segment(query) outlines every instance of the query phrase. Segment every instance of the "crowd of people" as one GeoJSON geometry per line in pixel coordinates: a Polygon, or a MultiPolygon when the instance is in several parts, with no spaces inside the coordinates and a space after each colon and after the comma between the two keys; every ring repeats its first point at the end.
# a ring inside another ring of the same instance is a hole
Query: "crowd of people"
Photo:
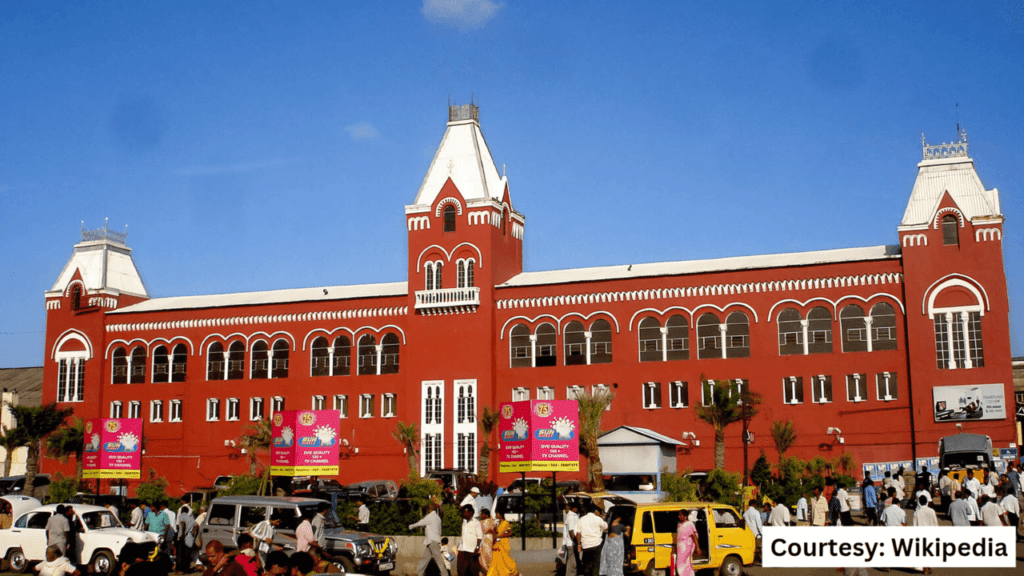
{"type": "Polygon", "coordinates": [[[510,542],[512,535],[512,526],[502,513],[483,508],[478,511],[472,504],[479,491],[475,487],[458,510],[462,519],[461,535],[456,546],[450,545],[448,538],[442,536],[442,500],[438,499],[430,501],[426,515],[419,521],[409,526],[410,530],[424,528],[424,548],[417,570],[418,576],[427,576],[435,571],[441,576],[451,576],[453,562],[457,576],[519,576],[518,568],[510,555],[510,542]]]}

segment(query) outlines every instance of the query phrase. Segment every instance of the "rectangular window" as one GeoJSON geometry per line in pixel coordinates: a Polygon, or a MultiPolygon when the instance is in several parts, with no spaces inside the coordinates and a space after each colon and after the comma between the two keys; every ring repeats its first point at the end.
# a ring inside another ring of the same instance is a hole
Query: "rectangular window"
{"type": "Polygon", "coordinates": [[[340,418],[348,418],[348,400],[347,395],[334,395],[333,402],[333,409],[340,411],[340,418]]]}
{"type": "Polygon", "coordinates": [[[396,417],[397,412],[397,398],[395,394],[391,393],[386,393],[382,395],[381,412],[381,417],[386,418],[396,417]]]}
{"type": "Polygon", "coordinates": [[[138,401],[130,401],[129,403],[128,418],[137,419],[141,417],[141,403],[138,401]]]}
{"type": "Polygon", "coordinates": [[[220,421],[220,400],[218,399],[212,398],[207,400],[207,421],[220,421]]]}
{"type": "Polygon", "coordinates": [[[360,396],[360,418],[372,418],[374,411],[374,398],[372,394],[364,394],[360,396]]]}
{"type": "Polygon", "coordinates": [[[62,358],[59,362],[58,385],[58,392],[57,397],[58,401],[63,401],[66,395],[68,382],[68,361],[62,358]]]}
{"type": "Polygon", "coordinates": [[[274,396],[271,401],[271,414],[285,410],[285,399],[280,396],[274,396]]]}
{"type": "Polygon", "coordinates": [[[670,408],[687,408],[689,405],[688,390],[688,386],[687,382],[677,381],[670,382],[670,408]]]}
{"type": "Polygon", "coordinates": [[[963,322],[959,313],[952,313],[953,320],[951,330],[951,334],[953,341],[953,350],[954,360],[956,368],[966,368],[966,351],[964,337],[963,322]]]}
{"type": "Polygon", "coordinates": [[[182,422],[182,404],[180,400],[172,400],[170,403],[170,409],[169,420],[172,422],[182,422]]]}
{"type": "Polygon", "coordinates": [[[256,421],[262,419],[264,416],[264,399],[261,397],[250,397],[250,421],[256,421]]]}
{"type": "Polygon", "coordinates": [[[312,395],[311,408],[313,410],[325,410],[325,397],[322,395],[312,395]]]}
{"type": "Polygon", "coordinates": [[[240,403],[238,398],[227,398],[227,408],[226,419],[229,421],[238,421],[240,416],[240,403]]]}
{"type": "Polygon", "coordinates": [[[866,374],[854,374],[846,376],[847,392],[848,401],[853,402],[861,402],[865,401],[867,397],[866,390],[866,374]]]}
{"type": "Polygon", "coordinates": [[[576,400],[578,395],[584,391],[583,387],[576,385],[572,385],[566,387],[566,400],[576,400]]]}
{"type": "Polygon", "coordinates": [[[153,400],[150,404],[150,422],[163,422],[163,401],[159,400],[153,400]]]}
{"type": "Polygon", "coordinates": [[[949,364],[948,342],[949,334],[949,326],[944,314],[936,314],[934,318],[935,330],[935,338],[937,365],[938,369],[949,369],[949,364]]]}
{"type": "Polygon", "coordinates": [[[973,367],[984,367],[984,358],[981,325],[981,316],[979,312],[970,312],[968,322],[968,334],[970,351],[970,355],[973,367]]]}
{"type": "Polygon", "coordinates": [[[470,432],[466,433],[457,433],[457,458],[456,467],[470,472],[471,473],[475,472],[475,457],[476,453],[475,438],[475,433],[470,432]]]}
{"type": "Polygon", "coordinates": [[[642,385],[643,395],[643,409],[657,409],[662,407],[661,396],[661,384],[658,382],[647,382],[642,385]]]}
{"type": "Polygon", "coordinates": [[[708,407],[714,405],[714,397],[713,395],[714,381],[704,381],[701,386],[702,390],[701,398],[702,406],[708,407]]]}
{"type": "Polygon", "coordinates": [[[83,400],[84,382],[84,359],[72,357],[70,358],[63,358],[58,361],[58,381],[57,402],[80,402],[83,400]]]}
{"type": "Polygon", "coordinates": [[[470,424],[475,423],[475,387],[472,381],[456,381],[457,390],[456,407],[456,424],[470,424]]]}
{"type": "Polygon", "coordinates": [[[122,418],[122,403],[119,401],[112,401],[110,407],[110,418],[122,418]]]}
{"type": "Polygon", "coordinates": [[[425,470],[439,469],[442,467],[441,434],[424,434],[423,447],[425,470]]]}
{"type": "Polygon", "coordinates": [[[521,387],[512,389],[512,402],[525,401],[529,400],[529,389],[521,387]]]}
{"type": "Polygon", "coordinates": [[[804,400],[803,383],[802,377],[789,377],[787,378],[783,378],[784,398],[784,403],[789,404],[802,404],[804,400]]]}
{"type": "Polygon", "coordinates": [[[831,376],[823,375],[819,375],[812,378],[812,401],[815,403],[831,403],[833,399],[831,376]]]}
{"type": "Polygon", "coordinates": [[[554,400],[554,388],[545,386],[537,388],[537,400],[554,400]]]}
{"type": "Polygon", "coordinates": [[[876,374],[876,383],[877,399],[881,401],[892,401],[898,399],[897,388],[897,378],[895,373],[889,372],[884,372],[880,374],[876,374]]]}

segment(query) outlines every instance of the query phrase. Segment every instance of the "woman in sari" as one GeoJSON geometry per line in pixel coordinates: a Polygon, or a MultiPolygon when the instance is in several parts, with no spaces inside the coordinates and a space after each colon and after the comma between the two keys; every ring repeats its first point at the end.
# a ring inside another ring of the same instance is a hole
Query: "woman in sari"
{"type": "Polygon", "coordinates": [[[479,559],[480,571],[486,574],[491,566],[492,560],[492,551],[494,543],[495,533],[495,524],[489,509],[484,508],[480,512],[480,518],[481,532],[483,536],[479,546],[479,559]]]}
{"type": "Polygon", "coordinates": [[[602,550],[600,566],[600,576],[623,576],[624,546],[624,541],[629,537],[629,527],[621,523],[621,517],[615,517],[612,521],[608,531],[608,535],[602,550]]]}
{"type": "Polygon", "coordinates": [[[510,541],[512,534],[511,524],[505,519],[503,514],[496,512],[497,525],[495,530],[496,536],[493,547],[493,556],[490,562],[490,567],[485,576],[518,576],[519,574],[516,564],[509,554],[510,548],[510,541]]]}
{"type": "Polygon", "coordinates": [[[692,557],[696,554],[701,554],[695,522],[697,518],[697,510],[688,511],[680,510],[678,516],[679,523],[677,529],[676,558],[676,568],[677,576],[696,576],[692,564],[692,557]]]}

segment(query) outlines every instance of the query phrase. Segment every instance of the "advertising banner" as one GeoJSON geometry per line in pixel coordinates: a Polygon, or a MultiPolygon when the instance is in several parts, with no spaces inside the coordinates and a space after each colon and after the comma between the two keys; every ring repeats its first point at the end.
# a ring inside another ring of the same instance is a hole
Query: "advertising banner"
{"type": "Polygon", "coordinates": [[[95,418],[84,421],[83,479],[141,479],[141,457],[142,419],[126,419],[95,418]]]}
{"type": "Polygon", "coordinates": [[[1003,384],[982,384],[978,385],[937,386],[932,388],[933,398],[934,421],[939,422],[969,420],[1001,420],[1006,418],[1006,404],[1003,384]]]}
{"type": "Polygon", "coordinates": [[[553,471],[579,471],[578,406],[576,400],[530,400],[518,402],[503,403],[500,408],[499,434],[500,442],[500,472],[553,471]]]}
{"type": "Polygon", "coordinates": [[[271,476],[307,476],[338,475],[340,412],[337,410],[298,410],[274,412],[272,422],[271,476]]]}

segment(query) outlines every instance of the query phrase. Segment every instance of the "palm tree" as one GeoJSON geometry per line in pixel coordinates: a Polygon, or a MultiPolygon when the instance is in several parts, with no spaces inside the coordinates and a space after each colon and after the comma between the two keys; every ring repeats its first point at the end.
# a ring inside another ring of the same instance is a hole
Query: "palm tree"
{"type": "Polygon", "coordinates": [[[66,422],[46,439],[46,457],[58,460],[62,463],[66,463],[71,455],[75,456],[76,462],[76,478],[80,483],[82,479],[84,440],[84,420],[76,417],[70,424],[66,422]]]}
{"type": "Polygon", "coordinates": [[[42,439],[54,432],[73,414],[73,409],[69,408],[58,409],[54,403],[35,407],[27,406],[10,406],[18,428],[22,429],[24,443],[28,448],[26,463],[25,486],[25,494],[35,496],[34,480],[38,470],[42,439]]]}
{"type": "Polygon", "coordinates": [[[600,460],[598,442],[603,414],[614,398],[614,394],[606,390],[598,390],[593,393],[582,390],[577,392],[576,397],[579,413],[579,452],[588,459],[588,475],[591,480],[595,492],[604,492],[603,475],[603,467],[600,460]]]}
{"type": "Polygon", "coordinates": [[[493,431],[498,424],[500,417],[500,413],[485,406],[481,418],[479,419],[478,426],[481,432],[483,441],[481,445],[479,460],[480,477],[486,479],[489,477],[489,464],[490,454],[493,449],[491,443],[491,435],[493,431]]]}
{"type": "Polygon", "coordinates": [[[777,420],[772,423],[771,430],[771,434],[779,455],[778,469],[780,480],[784,475],[784,461],[786,451],[794,445],[796,441],[796,435],[793,421],[789,420],[784,422],[777,420]]]}
{"type": "Polygon", "coordinates": [[[397,421],[396,429],[392,432],[392,436],[404,446],[409,463],[410,469],[410,477],[415,477],[419,476],[418,461],[420,439],[416,424],[414,423],[406,424],[401,421],[397,421]]]}
{"type": "MultiPolygon", "coordinates": [[[[260,453],[270,453],[272,443],[272,427],[270,421],[264,417],[243,427],[239,443],[246,451],[249,463],[251,476],[256,476],[260,453]]],[[[270,466],[266,466],[258,494],[262,495],[269,480],[270,466]]]]}
{"type": "Polygon", "coordinates": [[[727,380],[704,380],[702,375],[702,384],[705,388],[705,398],[710,400],[710,404],[697,406],[697,417],[712,425],[715,431],[715,468],[724,469],[725,463],[725,430],[728,425],[741,421],[744,417],[751,418],[757,414],[756,404],[760,404],[762,400],[759,395],[750,392],[744,388],[741,392],[734,393],[733,381],[727,380]]]}
{"type": "Polygon", "coordinates": [[[23,437],[23,431],[17,427],[9,428],[5,431],[0,424],[0,447],[4,448],[6,456],[4,460],[2,473],[3,477],[9,476],[14,456],[15,449],[25,445],[26,441],[23,437]]]}

